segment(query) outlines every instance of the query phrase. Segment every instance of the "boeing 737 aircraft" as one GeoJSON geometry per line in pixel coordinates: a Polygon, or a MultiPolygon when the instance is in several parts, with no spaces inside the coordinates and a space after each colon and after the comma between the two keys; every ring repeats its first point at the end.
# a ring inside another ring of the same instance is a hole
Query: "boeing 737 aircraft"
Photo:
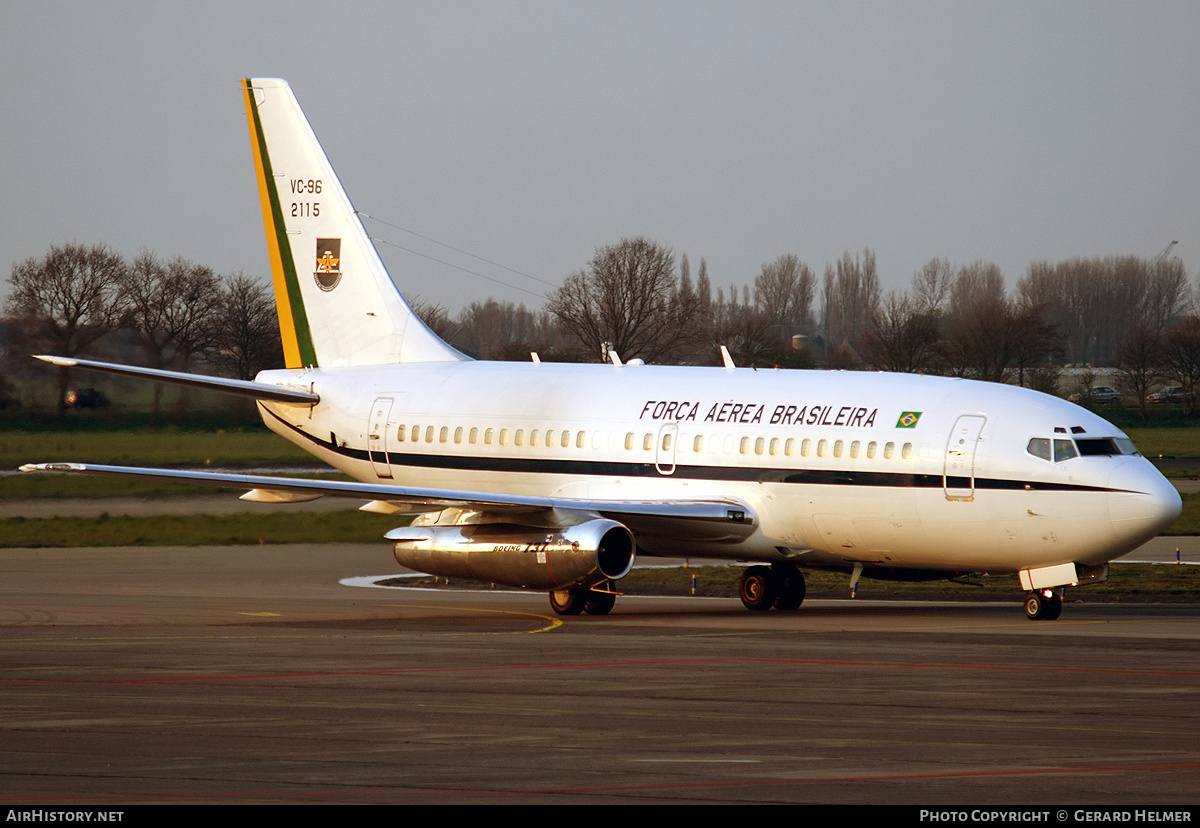
{"type": "Polygon", "coordinates": [[[805,597],[804,568],[846,571],[853,591],[860,576],[919,581],[975,573],[1019,572],[1029,619],[1054,619],[1061,613],[1061,587],[1095,583],[1107,577],[1108,563],[1163,531],[1182,510],[1179,494],[1116,427],[1077,405],[1023,388],[951,378],[883,373],[742,369],[613,364],[508,363],[470,360],[429,331],[404,300],[390,278],[286,81],[247,78],[243,90],[287,366],[243,381],[54,357],[50,361],[254,397],[267,427],[358,481],[337,482],[70,463],[32,464],[21,468],[142,476],[244,486],[248,500],[288,503],[327,495],[365,500],[364,510],[416,516],[410,524],[388,532],[398,563],[422,571],[547,591],[557,613],[608,613],[636,554],[747,561],[740,597],[751,610],[796,610],[805,597]]]}

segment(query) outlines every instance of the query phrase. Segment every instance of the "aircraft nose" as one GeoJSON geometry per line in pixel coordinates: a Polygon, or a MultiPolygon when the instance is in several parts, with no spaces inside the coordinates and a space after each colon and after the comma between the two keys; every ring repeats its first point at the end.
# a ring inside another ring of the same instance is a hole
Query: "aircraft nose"
{"type": "Polygon", "coordinates": [[[1136,545],[1158,535],[1172,524],[1181,515],[1182,503],[1179,492],[1149,461],[1142,458],[1131,458],[1116,467],[1110,476],[1109,487],[1114,491],[1109,496],[1109,514],[1114,531],[1118,537],[1136,545]]]}

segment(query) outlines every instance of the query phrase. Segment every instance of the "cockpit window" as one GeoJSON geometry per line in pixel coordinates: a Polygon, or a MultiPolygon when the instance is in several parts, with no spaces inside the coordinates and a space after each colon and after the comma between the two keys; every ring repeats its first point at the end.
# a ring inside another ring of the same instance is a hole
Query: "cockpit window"
{"type": "Polygon", "coordinates": [[[1032,438],[1027,445],[1027,452],[1033,456],[1049,461],[1051,459],[1050,446],[1050,440],[1043,438],[1032,438]]]}
{"type": "Polygon", "coordinates": [[[1058,462],[1070,459],[1078,456],[1079,454],[1075,448],[1075,444],[1070,440],[1057,439],[1053,441],[1054,447],[1054,461],[1058,462]]]}
{"type": "Polygon", "coordinates": [[[1141,456],[1132,441],[1124,437],[1111,437],[1109,438],[1077,439],[1073,441],[1068,439],[1060,439],[1032,438],[1027,445],[1027,454],[1049,461],[1060,462],[1081,456],[1105,456],[1126,455],[1141,456]]]}
{"type": "Polygon", "coordinates": [[[1117,441],[1112,438],[1097,438],[1093,439],[1080,439],[1076,441],[1079,449],[1079,453],[1084,456],[1104,456],[1119,455],[1125,452],[1117,445],[1117,441]]]}
{"type": "Polygon", "coordinates": [[[1114,438],[1117,445],[1123,454],[1138,456],[1142,455],[1137,449],[1132,440],[1125,438],[1114,438]]]}

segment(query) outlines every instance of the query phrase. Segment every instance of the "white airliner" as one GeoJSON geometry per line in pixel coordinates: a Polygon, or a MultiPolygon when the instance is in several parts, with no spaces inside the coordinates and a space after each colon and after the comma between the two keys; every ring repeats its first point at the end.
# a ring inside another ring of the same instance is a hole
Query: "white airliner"
{"type": "Polygon", "coordinates": [[[806,594],[803,568],[846,570],[854,590],[860,576],[917,581],[977,573],[1019,572],[1030,619],[1055,619],[1061,612],[1061,587],[1103,581],[1108,563],[1163,531],[1181,513],[1180,495],[1116,427],[1077,405],[1023,388],[951,378],[879,373],[653,366],[640,364],[509,363],[471,360],[435,336],[413,312],[385,269],[296,100],[282,79],[246,79],[243,87],[287,367],[240,381],[56,357],[45,360],[255,397],[267,427],[360,482],[338,482],[65,463],[21,467],[244,485],[249,500],[291,502],[327,495],[365,499],[364,511],[416,514],[411,524],[387,533],[399,564],[426,572],[549,591],[556,612],[607,614],[636,554],[747,561],[740,597],[749,609],[795,610],[806,594]]]}

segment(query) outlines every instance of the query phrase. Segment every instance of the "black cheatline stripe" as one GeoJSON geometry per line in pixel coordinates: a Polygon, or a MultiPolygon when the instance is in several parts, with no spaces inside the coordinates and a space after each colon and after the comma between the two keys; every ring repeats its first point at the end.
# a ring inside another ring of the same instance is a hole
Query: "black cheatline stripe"
{"type": "MultiPolygon", "coordinates": [[[[276,420],[313,443],[348,458],[404,467],[538,474],[612,476],[760,482],[881,487],[890,488],[943,488],[943,475],[866,471],[675,465],[673,474],[665,475],[658,472],[654,463],[628,463],[605,461],[470,456],[397,453],[374,452],[337,445],[333,440],[322,440],[288,423],[272,413],[276,420]]],[[[1005,490],[1121,492],[1125,490],[1083,485],[1027,480],[974,478],[974,490],[1005,490]]],[[[948,481],[953,488],[971,489],[970,479],[951,477],[948,481]]]]}

